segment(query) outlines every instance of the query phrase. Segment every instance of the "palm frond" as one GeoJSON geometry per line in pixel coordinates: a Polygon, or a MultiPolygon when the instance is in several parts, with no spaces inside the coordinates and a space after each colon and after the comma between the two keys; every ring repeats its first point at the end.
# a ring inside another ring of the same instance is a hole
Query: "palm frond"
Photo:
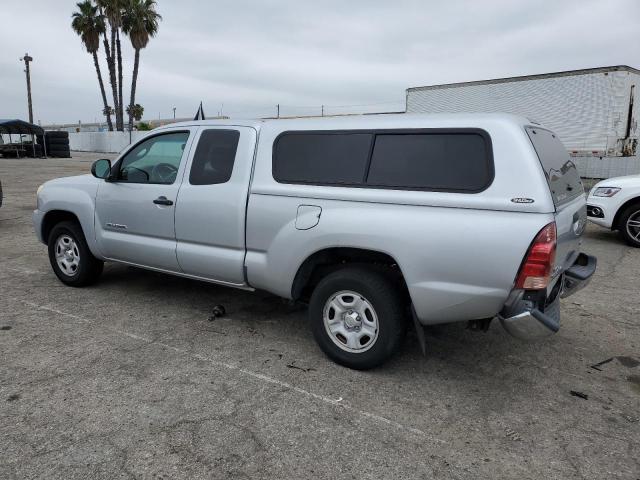
{"type": "Polygon", "coordinates": [[[128,35],[135,49],[141,49],[146,47],[150,39],[156,35],[159,27],[159,23],[162,19],[161,15],[156,12],[156,0],[129,0],[124,13],[122,26],[124,33],[128,35]]]}

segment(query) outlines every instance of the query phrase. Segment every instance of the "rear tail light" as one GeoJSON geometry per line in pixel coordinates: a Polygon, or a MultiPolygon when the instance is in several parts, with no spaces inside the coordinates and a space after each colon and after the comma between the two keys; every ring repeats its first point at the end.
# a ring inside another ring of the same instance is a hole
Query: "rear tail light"
{"type": "Polygon", "coordinates": [[[518,274],[516,281],[516,288],[528,290],[541,290],[546,288],[550,280],[555,260],[557,237],[556,224],[553,222],[543,228],[536,236],[526,256],[518,274]]]}

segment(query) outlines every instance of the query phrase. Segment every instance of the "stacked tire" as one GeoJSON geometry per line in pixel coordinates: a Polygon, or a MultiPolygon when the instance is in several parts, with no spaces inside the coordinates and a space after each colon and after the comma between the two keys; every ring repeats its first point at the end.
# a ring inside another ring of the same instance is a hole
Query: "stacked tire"
{"type": "Polygon", "coordinates": [[[38,138],[38,143],[43,144],[46,148],[46,155],[50,157],[66,158],[70,158],[69,135],[68,131],[46,131],[44,137],[40,136],[38,138]]]}
{"type": "Polygon", "coordinates": [[[35,145],[29,144],[30,145],[25,145],[25,155],[28,157],[40,158],[43,157],[44,152],[43,151],[43,147],[41,144],[37,143],[35,145]]]}

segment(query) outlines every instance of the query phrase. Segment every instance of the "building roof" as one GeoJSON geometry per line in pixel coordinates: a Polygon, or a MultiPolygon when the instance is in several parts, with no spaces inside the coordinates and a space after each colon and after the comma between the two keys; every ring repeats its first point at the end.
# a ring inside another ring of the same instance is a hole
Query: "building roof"
{"type": "Polygon", "coordinates": [[[575,70],[548,73],[522,76],[500,78],[494,79],[455,83],[443,84],[429,86],[413,87],[407,89],[407,92],[423,90],[441,89],[465,86],[470,86],[492,84],[506,83],[537,79],[554,78],[568,76],[584,75],[598,73],[606,73],[618,71],[626,71],[631,73],[640,74],[640,70],[624,65],[612,66],[575,70]]]}
{"type": "Polygon", "coordinates": [[[43,134],[43,129],[39,126],[22,120],[16,119],[0,119],[0,133],[9,134],[43,134]]]}

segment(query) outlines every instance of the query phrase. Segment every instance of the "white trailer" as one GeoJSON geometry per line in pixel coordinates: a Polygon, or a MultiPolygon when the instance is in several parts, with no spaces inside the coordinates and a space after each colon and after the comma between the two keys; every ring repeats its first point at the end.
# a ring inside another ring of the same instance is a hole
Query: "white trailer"
{"type": "Polygon", "coordinates": [[[588,178],[606,178],[640,173],[640,150],[638,146],[639,134],[640,102],[637,98],[640,85],[640,70],[625,66],[607,67],[488,80],[409,88],[406,94],[406,113],[503,112],[517,114],[543,124],[556,132],[571,154],[582,176],[588,178]]]}

